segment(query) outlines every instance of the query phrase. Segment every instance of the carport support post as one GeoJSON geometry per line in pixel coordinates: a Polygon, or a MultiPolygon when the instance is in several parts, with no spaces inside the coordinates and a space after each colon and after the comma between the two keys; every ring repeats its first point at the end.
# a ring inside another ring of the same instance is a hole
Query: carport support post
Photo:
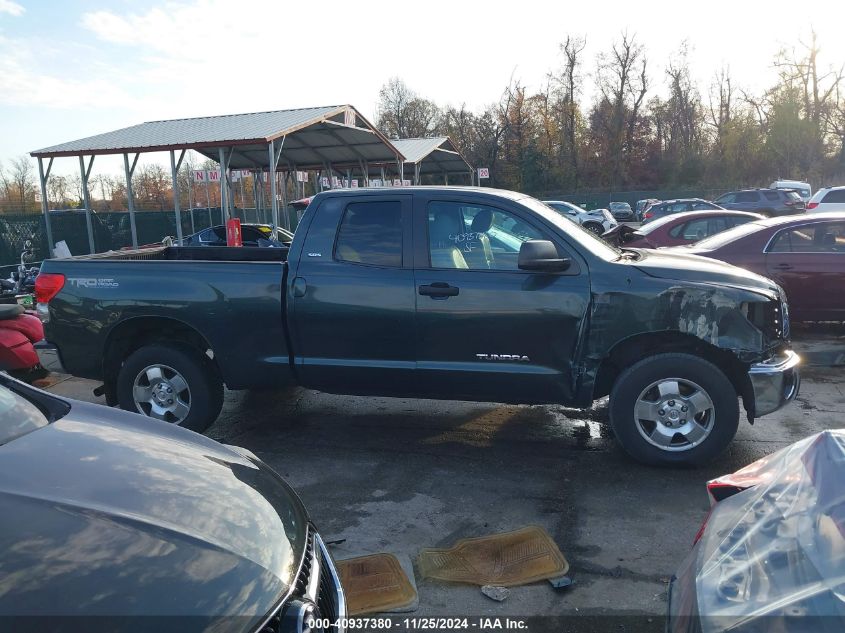
{"type": "Polygon", "coordinates": [[[90,255],[95,253],[95,247],[91,215],[90,198],[88,188],[88,181],[95,156],[92,154],[87,170],[85,164],[84,157],[80,154],[79,161],[83,192],[83,202],[85,206],[86,220],[90,255]]]}
{"type": "Polygon", "coordinates": [[[176,223],[178,245],[182,247],[183,239],[181,220],[180,195],[178,179],[178,170],[185,155],[185,150],[183,150],[177,163],[174,150],[170,150],[170,160],[172,176],[172,190],[176,223]]]}
{"type": "Polygon", "coordinates": [[[131,168],[130,167],[127,153],[123,153],[127,192],[127,204],[130,222],[130,227],[132,243],[132,248],[138,248],[138,243],[136,223],[134,203],[134,193],[132,183],[132,178],[134,170],[138,160],[139,154],[136,155],[131,168]]]}
{"type": "Polygon", "coordinates": [[[271,140],[268,146],[269,158],[269,170],[268,175],[270,179],[271,208],[272,220],[272,226],[274,234],[279,224],[279,211],[277,198],[276,173],[275,150],[275,141],[271,140]]]}
{"type": "Polygon", "coordinates": [[[225,167],[225,150],[221,147],[219,151],[220,179],[220,194],[221,216],[224,226],[228,217],[227,211],[228,201],[228,195],[226,190],[225,167]]]}
{"type": "Polygon", "coordinates": [[[54,246],[50,219],[49,214],[49,206],[47,196],[47,182],[52,166],[53,158],[50,159],[46,172],[44,171],[42,158],[38,157],[38,164],[41,198],[42,213],[43,213],[45,220],[46,235],[48,244],[48,257],[52,258],[54,254],[54,246]]]}
{"type": "MultiPolygon", "coordinates": [[[[286,136],[283,136],[277,150],[276,148],[275,139],[270,140],[268,145],[269,161],[269,172],[271,191],[272,226],[274,233],[279,224],[279,207],[277,197],[277,170],[278,164],[285,142],[286,136]]],[[[288,228],[288,223],[285,221],[285,228],[288,228]]]]}

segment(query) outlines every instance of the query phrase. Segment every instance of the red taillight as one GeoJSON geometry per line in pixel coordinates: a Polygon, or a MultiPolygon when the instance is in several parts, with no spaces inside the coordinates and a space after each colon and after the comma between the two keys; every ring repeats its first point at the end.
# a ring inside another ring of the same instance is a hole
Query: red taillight
{"type": "Polygon", "coordinates": [[[805,208],[809,210],[817,208],[819,205],[819,203],[817,202],[809,202],[805,208]]]}
{"type": "Polygon", "coordinates": [[[645,218],[649,218],[653,217],[653,213],[651,212],[646,212],[643,217],[645,218]]]}
{"type": "Polygon", "coordinates": [[[65,277],[63,274],[49,273],[42,273],[37,276],[35,284],[35,294],[36,302],[46,304],[61,291],[65,283],[65,277]]]}

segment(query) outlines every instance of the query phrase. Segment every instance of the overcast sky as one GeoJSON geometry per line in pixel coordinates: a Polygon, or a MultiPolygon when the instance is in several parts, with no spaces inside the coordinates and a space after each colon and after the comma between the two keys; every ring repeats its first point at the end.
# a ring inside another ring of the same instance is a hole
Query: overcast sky
{"type": "MultiPolygon", "coordinates": [[[[757,91],[773,82],[772,59],[778,49],[808,40],[811,27],[819,34],[823,64],[845,64],[845,9],[840,1],[764,2],[711,0],[707,2],[579,2],[420,0],[409,2],[373,0],[358,2],[267,0],[189,0],[168,2],[127,0],[0,0],[0,161],[43,147],[150,120],[350,103],[373,120],[378,92],[387,79],[397,74],[416,92],[441,104],[466,104],[475,110],[498,99],[512,74],[533,89],[541,85],[549,71],[560,65],[559,44],[569,34],[586,36],[585,72],[595,71],[595,53],[608,48],[624,29],[645,44],[655,79],[686,39],[694,73],[704,91],[719,67],[729,66],[738,85],[757,91]]],[[[54,173],[67,173],[79,167],[73,159],[57,159],[54,173]]],[[[119,171],[118,162],[99,158],[94,171],[119,171]]]]}

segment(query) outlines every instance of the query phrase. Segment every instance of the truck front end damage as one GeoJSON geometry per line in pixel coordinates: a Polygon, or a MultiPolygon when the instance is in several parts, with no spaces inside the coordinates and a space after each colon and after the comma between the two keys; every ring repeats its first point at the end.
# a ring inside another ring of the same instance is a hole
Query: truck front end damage
{"type": "Polygon", "coordinates": [[[589,316],[589,336],[585,346],[583,379],[595,378],[593,397],[604,395],[608,379],[601,377],[609,364],[615,365],[610,373],[618,372],[649,354],[671,351],[686,351],[703,357],[720,366],[730,378],[742,399],[749,423],[784,406],[797,396],[800,384],[799,356],[790,349],[788,309],[782,289],[769,280],[759,277],[756,283],[739,283],[736,279],[712,281],[679,281],[648,271],[641,277],[632,270],[622,289],[616,281],[603,292],[594,294],[589,316]]]}

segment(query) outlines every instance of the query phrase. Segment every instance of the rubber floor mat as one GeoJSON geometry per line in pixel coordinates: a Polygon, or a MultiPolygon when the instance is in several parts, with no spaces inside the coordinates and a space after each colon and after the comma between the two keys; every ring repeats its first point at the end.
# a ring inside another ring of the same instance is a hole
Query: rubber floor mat
{"type": "Polygon", "coordinates": [[[346,597],[349,616],[387,611],[408,606],[417,600],[417,594],[396,557],[391,554],[381,553],[338,561],[337,566],[346,597]]]}
{"type": "Polygon", "coordinates": [[[462,539],[449,549],[426,549],[421,551],[418,561],[423,578],[479,585],[515,586],[564,575],[568,572],[569,564],[557,546],[545,530],[538,526],[530,526],[516,531],[481,537],[462,539]]]}

